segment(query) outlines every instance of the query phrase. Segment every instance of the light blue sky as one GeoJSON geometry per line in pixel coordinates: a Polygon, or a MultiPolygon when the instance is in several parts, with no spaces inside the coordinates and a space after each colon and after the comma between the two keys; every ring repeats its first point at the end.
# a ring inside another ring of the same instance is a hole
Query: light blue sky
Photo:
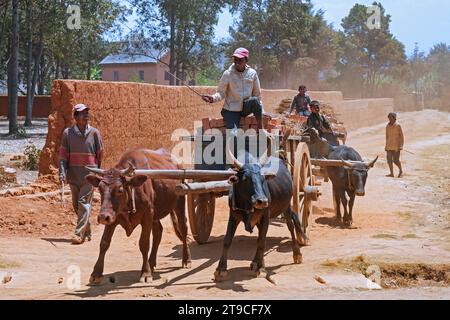
{"type": "MultiPolygon", "coordinates": [[[[420,50],[428,53],[429,49],[435,44],[441,42],[445,42],[450,46],[450,0],[425,0],[419,1],[415,0],[380,0],[387,13],[392,16],[391,31],[397,39],[404,43],[408,56],[413,52],[415,41],[419,44],[420,50]]],[[[316,10],[321,9],[325,10],[325,19],[334,25],[335,29],[340,29],[341,20],[347,15],[355,3],[369,5],[373,3],[373,0],[312,0],[316,10]]],[[[233,22],[233,18],[228,11],[224,11],[220,16],[219,23],[216,29],[216,38],[228,37],[228,28],[233,22]]]]}
{"type": "MultiPolygon", "coordinates": [[[[418,43],[421,50],[427,52],[436,44],[440,42],[444,42],[450,45],[450,0],[377,0],[382,3],[387,13],[391,15],[391,31],[397,39],[401,41],[405,46],[407,55],[412,53],[416,42],[418,43]]],[[[325,19],[330,23],[332,23],[335,29],[341,29],[341,21],[349,12],[355,3],[367,5],[371,5],[374,0],[312,0],[315,10],[322,9],[325,11],[325,19]]],[[[225,38],[229,36],[228,30],[233,22],[233,18],[227,9],[220,15],[219,22],[216,28],[216,39],[225,38]]],[[[134,15],[130,20],[127,26],[132,27],[136,25],[133,20],[137,17],[134,15]]]]}

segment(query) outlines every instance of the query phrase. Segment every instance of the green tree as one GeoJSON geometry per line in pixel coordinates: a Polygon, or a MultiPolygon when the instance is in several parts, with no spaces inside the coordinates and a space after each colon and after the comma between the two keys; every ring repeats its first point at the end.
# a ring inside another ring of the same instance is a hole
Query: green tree
{"type": "Polygon", "coordinates": [[[432,71],[436,73],[439,82],[444,86],[450,86],[450,45],[443,43],[439,43],[434,46],[430,51],[430,53],[427,59],[431,66],[432,71]]]}
{"type": "Polygon", "coordinates": [[[334,64],[337,44],[335,32],[325,22],[322,11],[314,12],[311,1],[290,0],[286,1],[280,0],[248,0],[239,2],[234,9],[240,12],[240,18],[235,27],[230,30],[232,39],[228,45],[228,54],[237,47],[244,46],[250,50],[252,63],[259,73],[263,87],[296,87],[299,81],[304,81],[308,79],[313,82],[317,81],[319,70],[330,68],[334,64]]]}
{"type": "Polygon", "coordinates": [[[406,59],[404,45],[395,38],[390,31],[391,16],[387,15],[382,5],[378,1],[372,4],[380,8],[380,24],[379,28],[369,28],[368,23],[371,16],[368,6],[357,4],[351,9],[349,15],[342,20],[343,31],[340,36],[341,53],[337,67],[341,74],[340,80],[346,82],[350,81],[362,84],[362,96],[374,96],[379,83],[379,79],[393,74],[398,66],[406,63],[406,59]]]}
{"type": "MultiPolygon", "coordinates": [[[[26,92],[21,92],[27,95],[27,109],[25,126],[31,125],[32,107],[35,93],[42,94],[50,91],[52,80],[58,78],[90,79],[99,61],[116,48],[103,39],[110,33],[117,33],[119,29],[119,24],[124,21],[129,11],[122,5],[120,0],[101,0],[97,1],[83,0],[37,0],[11,1],[0,1],[0,13],[2,17],[0,21],[0,83],[4,84],[6,76],[3,66],[8,65],[8,84],[10,101],[16,100],[15,93],[19,88],[19,84],[26,84],[26,92]],[[69,17],[67,10],[69,5],[76,5],[80,6],[81,21],[80,28],[69,28],[67,24],[69,17]],[[15,67],[17,63],[17,77],[13,77],[15,67]]],[[[12,115],[11,122],[13,128],[17,112],[12,109],[10,113],[12,115]]]]}
{"type": "MultiPolygon", "coordinates": [[[[218,16],[222,9],[230,1],[220,0],[213,1],[207,0],[189,0],[185,1],[167,0],[134,0],[133,3],[137,9],[140,19],[139,27],[136,34],[140,35],[141,41],[148,40],[152,44],[146,43],[138,53],[144,55],[150,46],[160,50],[170,49],[170,54],[169,71],[184,80],[187,73],[194,74],[203,68],[215,62],[214,61],[215,55],[208,54],[215,51],[213,42],[214,34],[214,28],[218,21],[218,16]]],[[[179,82],[172,77],[169,84],[179,84],[179,82]]]]}

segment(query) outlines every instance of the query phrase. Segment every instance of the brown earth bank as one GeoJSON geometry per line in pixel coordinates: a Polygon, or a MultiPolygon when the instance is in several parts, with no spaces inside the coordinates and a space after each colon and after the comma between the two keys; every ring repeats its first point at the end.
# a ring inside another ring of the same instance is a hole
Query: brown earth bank
{"type": "MultiPolygon", "coordinates": [[[[96,287],[86,286],[96,258],[103,227],[94,224],[93,240],[80,246],[72,246],[69,241],[75,217],[70,208],[62,209],[57,196],[28,198],[0,198],[0,281],[0,299],[78,299],[82,298],[105,299],[383,299],[449,299],[450,255],[450,113],[427,111],[398,114],[404,130],[406,143],[402,158],[406,173],[403,178],[386,178],[387,168],[384,151],[385,123],[349,132],[347,144],[355,148],[366,160],[380,154],[380,159],[369,173],[365,197],[356,199],[354,211],[354,228],[347,229],[335,223],[331,198],[331,183],[321,183],[322,196],[314,206],[311,246],[302,248],[303,264],[293,264],[290,236],[287,227],[281,219],[272,221],[268,232],[265,261],[270,278],[254,278],[249,266],[256,249],[256,234],[248,234],[241,225],[238,229],[229,253],[229,279],[217,284],[211,280],[220,255],[228,217],[228,206],[225,198],[218,198],[212,236],[206,245],[191,244],[192,269],[181,269],[181,246],[168,219],[163,220],[164,232],[153,282],[144,284],[138,282],[141,264],[141,257],[138,246],[139,228],[128,239],[123,230],[118,228],[106,257],[103,285],[96,287]],[[74,288],[74,270],[81,270],[81,283],[79,288],[74,288]]],[[[98,210],[96,202],[92,222],[98,210]]]]}

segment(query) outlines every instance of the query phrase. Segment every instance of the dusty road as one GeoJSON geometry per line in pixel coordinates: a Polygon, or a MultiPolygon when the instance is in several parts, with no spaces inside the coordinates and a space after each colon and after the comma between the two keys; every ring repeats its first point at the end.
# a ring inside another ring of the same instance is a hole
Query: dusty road
{"type": "MultiPolygon", "coordinates": [[[[93,241],[80,246],[71,246],[64,236],[20,237],[16,235],[0,235],[0,279],[9,274],[12,281],[0,285],[0,299],[76,299],[85,298],[110,299],[335,299],[450,299],[450,114],[434,111],[399,114],[399,119],[404,129],[407,152],[401,153],[406,174],[402,179],[386,178],[387,169],[384,151],[385,124],[350,132],[347,144],[356,148],[364,158],[369,159],[378,154],[380,158],[374,169],[370,171],[364,198],[357,198],[354,213],[354,229],[343,229],[334,224],[330,194],[331,185],[326,183],[321,187],[323,195],[314,207],[314,223],[311,235],[312,246],[302,248],[304,262],[300,265],[293,264],[289,233],[285,224],[275,220],[269,228],[265,261],[274,284],[264,278],[254,278],[248,268],[256,248],[256,234],[250,235],[240,225],[230,251],[229,268],[229,280],[222,283],[213,283],[212,277],[220,255],[227,219],[227,205],[224,198],[219,200],[212,235],[208,244],[200,246],[193,242],[191,246],[193,260],[191,269],[181,269],[181,246],[168,220],[164,220],[165,229],[158,256],[157,272],[151,284],[138,283],[141,258],[138,246],[139,229],[129,238],[118,228],[106,258],[104,284],[99,287],[90,287],[86,285],[97,257],[99,242],[103,227],[95,226],[93,241]],[[370,289],[366,277],[373,270],[381,270],[381,289],[370,289]],[[70,288],[74,278],[68,271],[75,272],[69,266],[78,266],[81,272],[81,286],[77,289],[70,288]]],[[[50,210],[55,210],[55,204],[49,204],[50,210]]]]}

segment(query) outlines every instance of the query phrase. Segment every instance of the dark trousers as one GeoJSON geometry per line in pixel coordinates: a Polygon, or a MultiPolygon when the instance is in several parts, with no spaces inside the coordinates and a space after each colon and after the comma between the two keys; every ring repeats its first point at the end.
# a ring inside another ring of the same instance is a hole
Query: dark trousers
{"type": "Polygon", "coordinates": [[[400,151],[394,151],[391,150],[387,151],[387,160],[388,164],[390,164],[394,163],[398,166],[400,163],[400,151]]]}
{"type": "Polygon", "coordinates": [[[224,109],[222,109],[221,114],[224,120],[227,129],[233,129],[234,127],[239,128],[240,122],[241,117],[246,117],[253,113],[256,119],[262,123],[262,105],[259,99],[254,97],[244,100],[243,105],[243,110],[239,112],[235,112],[224,109]]]}

